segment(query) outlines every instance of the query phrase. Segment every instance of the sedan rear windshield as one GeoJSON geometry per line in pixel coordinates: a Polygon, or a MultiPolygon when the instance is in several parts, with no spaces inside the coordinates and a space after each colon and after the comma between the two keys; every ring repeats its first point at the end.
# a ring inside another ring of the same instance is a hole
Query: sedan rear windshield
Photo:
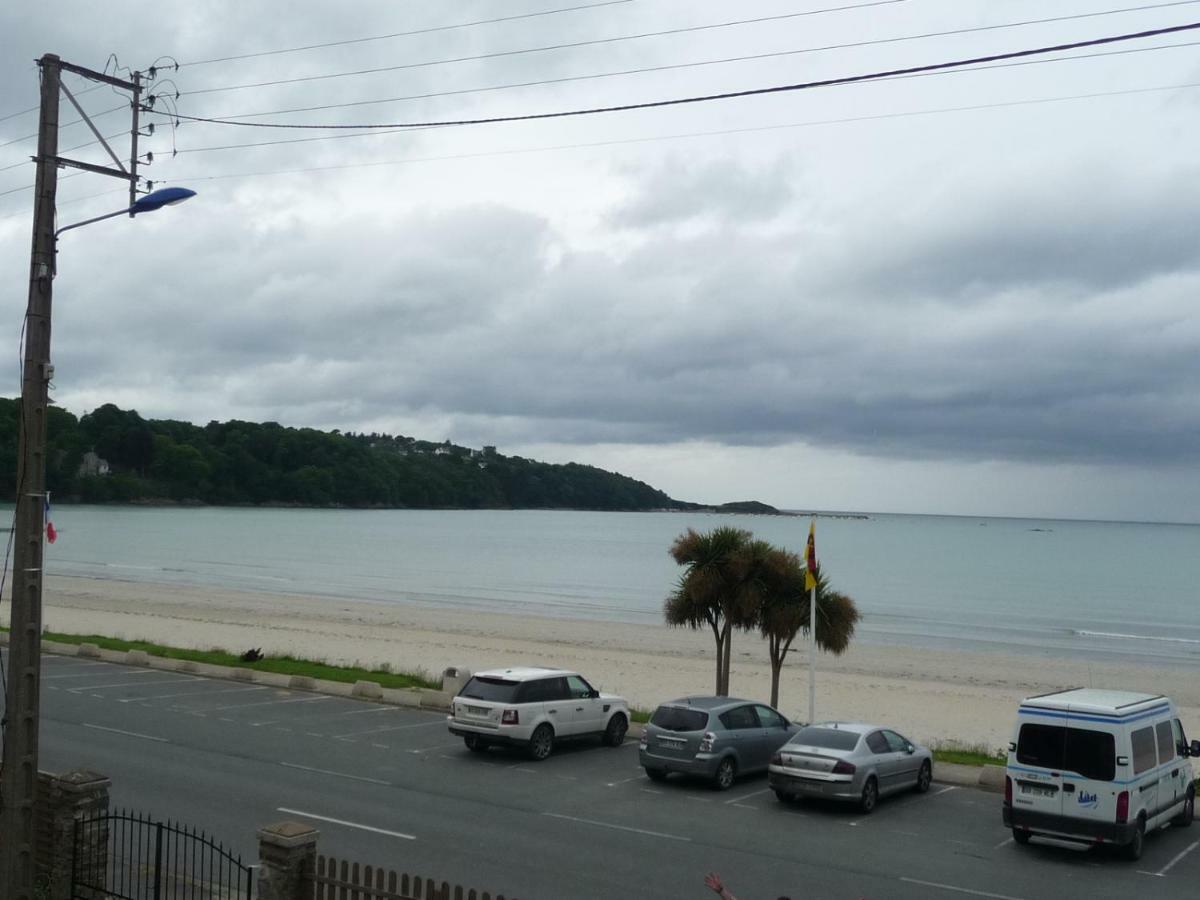
{"type": "Polygon", "coordinates": [[[497,678],[477,677],[471,678],[462,690],[460,696],[488,701],[501,702],[512,702],[521,682],[497,678]]]}
{"type": "Polygon", "coordinates": [[[856,732],[837,729],[817,727],[806,727],[797,732],[788,743],[838,750],[851,750],[856,746],[861,735],[856,732]]]}
{"type": "Polygon", "coordinates": [[[1115,777],[1115,742],[1112,734],[1093,730],[1032,723],[1024,723],[1020,729],[1017,747],[1017,761],[1022,764],[1076,773],[1090,779],[1110,781],[1115,777]]]}
{"type": "Polygon", "coordinates": [[[652,724],[665,730],[679,732],[701,731],[706,727],[708,720],[708,712],[701,710],[668,706],[661,706],[656,709],[651,719],[652,724]]]}

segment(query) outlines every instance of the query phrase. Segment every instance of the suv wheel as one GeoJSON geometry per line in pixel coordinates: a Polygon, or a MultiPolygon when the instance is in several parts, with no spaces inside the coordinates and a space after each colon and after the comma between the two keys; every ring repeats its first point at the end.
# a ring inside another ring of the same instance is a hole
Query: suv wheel
{"type": "Polygon", "coordinates": [[[533,760],[538,761],[546,759],[552,753],[554,736],[552,727],[547,724],[542,724],[536,728],[531,737],[529,745],[529,754],[533,760]]]}
{"type": "Polygon", "coordinates": [[[603,736],[603,742],[607,745],[613,747],[618,747],[623,743],[628,729],[628,722],[626,718],[623,714],[615,714],[609,721],[603,736]]]}
{"type": "Polygon", "coordinates": [[[713,777],[712,784],[714,789],[720,791],[728,790],[733,785],[736,775],[736,765],[732,757],[725,757],[720,762],[713,777]]]}
{"type": "Polygon", "coordinates": [[[473,752],[480,753],[485,752],[489,746],[486,739],[476,734],[468,734],[464,736],[464,742],[467,749],[473,752]]]}

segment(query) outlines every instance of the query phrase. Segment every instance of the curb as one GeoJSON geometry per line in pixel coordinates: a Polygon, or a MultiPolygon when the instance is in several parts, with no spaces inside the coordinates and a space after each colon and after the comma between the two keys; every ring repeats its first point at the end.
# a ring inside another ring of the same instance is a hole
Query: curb
{"type": "Polygon", "coordinates": [[[974,766],[950,763],[934,762],[934,781],[940,783],[975,788],[994,793],[1003,793],[1004,787],[1005,771],[1004,767],[994,765],[974,766]]]}

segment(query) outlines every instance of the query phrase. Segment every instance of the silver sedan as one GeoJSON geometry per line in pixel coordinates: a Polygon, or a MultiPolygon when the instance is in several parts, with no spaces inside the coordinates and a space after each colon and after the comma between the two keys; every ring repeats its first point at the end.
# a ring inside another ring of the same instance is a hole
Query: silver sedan
{"type": "Polygon", "coordinates": [[[803,727],[773,756],[769,768],[769,784],[781,802],[803,797],[821,797],[857,803],[863,812],[871,813],[880,797],[908,789],[923,793],[928,791],[932,778],[932,754],[929,749],[913,743],[895,731],[879,726],[862,723],[828,722],[803,727]]]}

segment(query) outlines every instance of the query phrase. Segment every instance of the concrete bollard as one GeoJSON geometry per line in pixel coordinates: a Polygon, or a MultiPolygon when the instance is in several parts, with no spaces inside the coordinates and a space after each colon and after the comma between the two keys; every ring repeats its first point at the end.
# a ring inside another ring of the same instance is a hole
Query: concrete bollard
{"type": "Polygon", "coordinates": [[[376,682],[365,680],[359,680],[354,685],[351,691],[351,696],[363,699],[382,699],[382,686],[376,682]]]}
{"type": "Polygon", "coordinates": [[[288,682],[288,687],[292,689],[312,691],[316,689],[316,681],[312,677],[300,675],[292,675],[288,682]]]}
{"type": "Polygon", "coordinates": [[[462,666],[451,666],[444,669],[442,676],[441,687],[442,692],[448,694],[452,697],[457,695],[470,679],[472,674],[470,670],[462,666]]]}
{"type": "Polygon", "coordinates": [[[100,658],[100,650],[97,644],[91,643],[81,643],[78,647],[77,656],[92,658],[100,658]]]}
{"type": "Polygon", "coordinates": [[[145,666],[149,666],[149,654],[142,650],[132,649],[126,652],[125,662],[130,665],[145,666]]]}

